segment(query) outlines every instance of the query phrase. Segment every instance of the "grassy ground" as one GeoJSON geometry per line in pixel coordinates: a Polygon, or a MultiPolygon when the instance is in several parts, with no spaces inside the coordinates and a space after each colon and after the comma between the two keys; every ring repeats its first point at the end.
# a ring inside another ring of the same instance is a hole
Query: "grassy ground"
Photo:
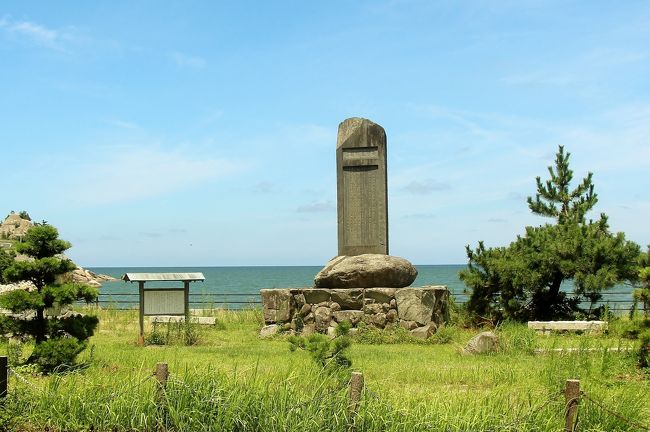
{"type": "MultiPolygon", "coordinates": [[[[200,330],[200,343],[195,346],[136,346],[137,316],[134,311],[99,311],[100,327],[80,360],[92,359],[87,370],[47,377],[30,374],[29,368],[16,369],[30,384],[11,377],[9,395],[2,412],[2,424],[15,430],[336,430],[347,430],[351,421],[346,398],[346,376],[325,373],[303,352],[290,352],[285,337],[261,341],[256,335],[262,324],[260,311],[213,312],[217,317],[217,326],[200,330]],[[156,384],[150,376],[157,362],[168,362],[171,373],[164,411],[156,408],[156,384]]],[[[357,430],[431,430],[438,431],[511,430],[560,431],[564,425],[564,401],[560,393],[567,379],[580,379],[585,394],[632,422],[650,424],[650,384],[647,376],[637,368],[631,352],[609,352],[605,348],[630,347],[633,342],[611,335],[565,335],[537,336],[521,325],[507,325],[497,329],[501,343],[500,353],[480,356],[464,356],[458,351],[477,331],[449,327],[437,344],[398,343],[371,344],[382,340],[396,342],[379,334],[368,334],[351,346],[352,369],[363,372],[366,386],[363,399],[354,423],[357,430]],[[579,352],[534,354],[534,348],[580,347],[579,352]]],[[[638,430],[583,398],[579,416],[580,431],[638,430]]],[[[7,345],[0,345],[0,352],[7,350],[7,345]]]]}

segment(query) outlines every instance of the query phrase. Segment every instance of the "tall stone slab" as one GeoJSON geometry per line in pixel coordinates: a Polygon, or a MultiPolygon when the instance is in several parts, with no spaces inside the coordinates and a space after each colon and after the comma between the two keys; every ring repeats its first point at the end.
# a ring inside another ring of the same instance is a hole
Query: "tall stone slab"
{"type": "Polygon", "coordinates": [[[361,118],[348,118],[339,125],[336,150],[337,162],[337,199],[338,221],[338,255],[388,254],[388,214],[387,191],[386,136],[383,128],[369,120],[361,118]]]}

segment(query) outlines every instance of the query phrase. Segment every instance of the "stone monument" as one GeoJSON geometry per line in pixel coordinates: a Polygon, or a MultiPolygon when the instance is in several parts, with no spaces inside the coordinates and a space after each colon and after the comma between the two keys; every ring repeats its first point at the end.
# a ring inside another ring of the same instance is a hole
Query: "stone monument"
{"type": "Polygon", "coordinates": [[[383,329],[389,326],[403,326],[415,337],[427,339],[448,319],[448,289],[444,286],[409,287],[418,274],[416,269],[407,259],[388,255],[386,135],[383,128],[367,119],[349,118],[339,125],[336,150],[337,170],[338,238],[338,256],[329,261],[316,276],[313,288],[262,289],[261,293],[265,325],[259,335],[267,336],[283,330],[307,334],[317,331],[333,336],[337,324],[347,320],[355,328],[361,324],[383,329]]]}
{"type": "Polygon", "coordinates": [[[358,118],[351,118],[344,121],[339,125],[336,150],[337,172],[338,247],[338,256],[351,256],[365,254],[388,254],[388,220],[386,152],[386,134],[382,127],[366,119],[358,118]]]}

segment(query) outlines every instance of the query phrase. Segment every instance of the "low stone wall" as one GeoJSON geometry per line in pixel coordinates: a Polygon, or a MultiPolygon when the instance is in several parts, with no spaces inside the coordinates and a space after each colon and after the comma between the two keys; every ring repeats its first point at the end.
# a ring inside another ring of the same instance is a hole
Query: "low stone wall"
{"type": "Polygon", "coordinates": [[[281,329],[305,333],[317,332],[331,334],[338,323],[347,320],[356,328],[360,322],[382,329],[389,325],[401,325],[415,336],[425,338],[433,334],[439,326],[448,320],[448,290],[446,286],[425,286],[421,287],[391,288],[358,288],[336,289],[314,288],[290,289],[261,289],[265,325],[262,334],[271,334],[281,329]]]}

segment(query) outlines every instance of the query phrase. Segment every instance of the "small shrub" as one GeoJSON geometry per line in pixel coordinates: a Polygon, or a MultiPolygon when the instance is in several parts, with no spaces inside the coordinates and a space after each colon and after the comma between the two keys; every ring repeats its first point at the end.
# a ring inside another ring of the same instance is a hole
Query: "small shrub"
{"type": "Polygon", "coordinates": [[[637,350],[637,356],[639,367],[644,368],[648,368],[650,365],[650,330],[645,330],[639,337],[639,346],[637,350]]]}
{"type": "Polygon", "coordinates": [[[23,345],[19,340],[10,339],[7,348],[7,352],[8,362],[9,366],[14,367],[22,364],[23,360],[23,345]]]}
{"type": "Polygon", "coordinates": [[[145,343],[148,345],[181,345],[190,346],[199,344],[201,338],[199,325],[191,320],[176,322],[168,321],[165,325],[164,332],[160,328],[161,324],[158,322],[154,322],[152,332],[145,336],[145,343]]]}
{"type": "Polygon", "coordinates": [[[336,326],[335,333],[335,337],[332,339],[320,333],[315,333],[306,337],[293,335],[289,337],[289,347],[292,352],[300,349],[309,352],[313,360],[321,367],[326,370],[335,371],[351,367],[352,362],[349,356],[349,348],[351,345],[351,340],[348,335],[351,325],[348,321],[343,321],[336,326]]]}
{"type": "Polygon", "coordinates": [[[31,356],[42,371],[47,373],[53,371],[60,366],[71,366],[75,365],[77,355],[85,349],[85,343],[81,342],[73,338],[55,338],[36,344],[31,356]]]}
{"type": "Polygon", "coordinates": [[[167,339],[166,335],[161,332],[158,328],[158,323],[154,321],[152,332],[145,336],[145,345],[167,345],[167,339]]]}
{"type": "Polygon", "coordinates": [[[454,326],[450,326],[442,325],[437,330],[435,334],[430,338],[433,343],[440,344],[447,344],[453,342],[457,337],[458,333],[458,329],[454,326]]]}

